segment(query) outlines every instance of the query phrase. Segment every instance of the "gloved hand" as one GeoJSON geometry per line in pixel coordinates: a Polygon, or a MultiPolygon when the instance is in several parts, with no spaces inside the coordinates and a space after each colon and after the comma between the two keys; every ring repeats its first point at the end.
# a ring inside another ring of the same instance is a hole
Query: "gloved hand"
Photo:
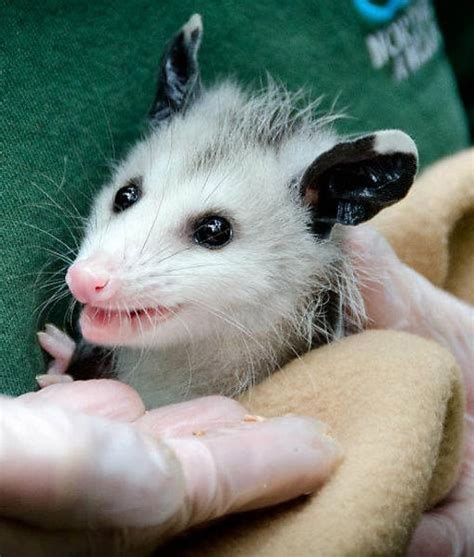
{"type": "Polygon", "coordinates": [[[0,556],[5,557],[32,557],[104,555],[137,556],[148,555],[157,544],[172,535],[198,524],[230,513],[272,505],[315,490],[324,483],[341,459],[341,451],[335,442],[325,434],[325,426],[313,419],[293,416],[266,420],[246,414],[245,409],[235,401],[221,397],[210,397],[146,412],[139,396],[128,386],[110,379],[53,385],[15,399],[0,396],[0,556]]]}

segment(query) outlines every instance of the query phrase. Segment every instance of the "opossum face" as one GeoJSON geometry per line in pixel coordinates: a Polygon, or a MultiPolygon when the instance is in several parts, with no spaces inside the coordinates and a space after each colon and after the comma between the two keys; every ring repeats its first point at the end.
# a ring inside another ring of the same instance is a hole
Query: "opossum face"
{"type": "Polygon", "coordinates": [[[150,113],[152,128],[149,136],[134,148],[95,201],[80,253],[66,278],[73,295],[85,305],[80,319],[83,336],[92,342],[108,345],[157,346],[229,332],[244,336],[271,329],[286,319],[294,318],[298,304],[304,303],[324,280],[328,270],[340,254],[329,236],[334,223],[357,224],[406,194],[416,170],[416,148],[403,132],[388,131],[341,143],[306,111],[295,113],[290,97],[273,87],[255,98],[228,82],[206,92],[200,91],[196,57],[202,31],[200,17],[193,16],[171,43],[163,59],[156,98],[150,113]]]}
{"type": "MultiPolygon", "coordinates": [[[[210,118],[207,123],[208,137],[196,121],[203,114],[190,112],[183,120],[173,122],[167,129],[157,131],[136,147],[95,201],[87,232],[76,263],[69,270],[67,280],[74,295],[86,305],[81,320],[83,334],[90,341],[107,344],[161,344],[218,332],[222,327],[239,329],[265,327],[279,316],[291,313],[302,290],[307,288],[311,275],[324,270],[331,256],[315,239],[309,229],[310,213],[297,198],[299,194],[291,182],[291,172],[273,150],[256,145],[210,156],[215,131],[210,118]]],[[[215,91],[223,103],[225,91],[215,91]]]]}

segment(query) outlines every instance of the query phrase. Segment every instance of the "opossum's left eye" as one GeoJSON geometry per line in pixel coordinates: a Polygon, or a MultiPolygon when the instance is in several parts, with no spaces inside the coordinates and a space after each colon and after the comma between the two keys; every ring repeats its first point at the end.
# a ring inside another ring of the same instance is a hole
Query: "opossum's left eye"
{"type": "Polygon", "coordinates": [[[193,238],[194,242],[209,249],[214,249],[223,247],[232,240],[233,230],[231,224],[226,218],[216,215],[210,215],[202,218],[195,223],[193,234],[193,238]]]}
{"type": "Polygon", "coordinates": [[[141,197],[142,193],[141,184],[142,180],[140,178],[136,178],[129,181],[126,186],[123,187],[118,190],[115,196],[113,206],[113,211],[117,213],[121,212],[127,209],[132,205],[136,203],[141,197]]]}

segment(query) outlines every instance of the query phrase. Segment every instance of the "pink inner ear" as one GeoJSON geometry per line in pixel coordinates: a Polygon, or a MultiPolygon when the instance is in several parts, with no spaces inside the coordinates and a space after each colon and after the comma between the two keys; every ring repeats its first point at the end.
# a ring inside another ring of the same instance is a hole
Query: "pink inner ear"
{"type": "Polygon", "coordinates": [[[305,192],[304,196],[304,200],[307,205],[313,206],[317,204],[319,199],[319,192],[316,188],[310,187],[308,187],[305,192]]]}

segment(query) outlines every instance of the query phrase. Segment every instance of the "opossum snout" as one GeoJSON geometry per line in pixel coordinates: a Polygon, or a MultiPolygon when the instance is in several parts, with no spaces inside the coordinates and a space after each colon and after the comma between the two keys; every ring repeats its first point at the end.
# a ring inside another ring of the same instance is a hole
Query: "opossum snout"
{"type": "Polygon", "coordinates": [[[89,258],[74,263],[69,269],[66,276],[66,282],[70,290],[76,299],[83,303],[96,305],[101,303],[113,301],[114,297],[118,292],[120,284],[118,278],[113,275],[112,271],[104,261],[98,258],[89,258]]]}

